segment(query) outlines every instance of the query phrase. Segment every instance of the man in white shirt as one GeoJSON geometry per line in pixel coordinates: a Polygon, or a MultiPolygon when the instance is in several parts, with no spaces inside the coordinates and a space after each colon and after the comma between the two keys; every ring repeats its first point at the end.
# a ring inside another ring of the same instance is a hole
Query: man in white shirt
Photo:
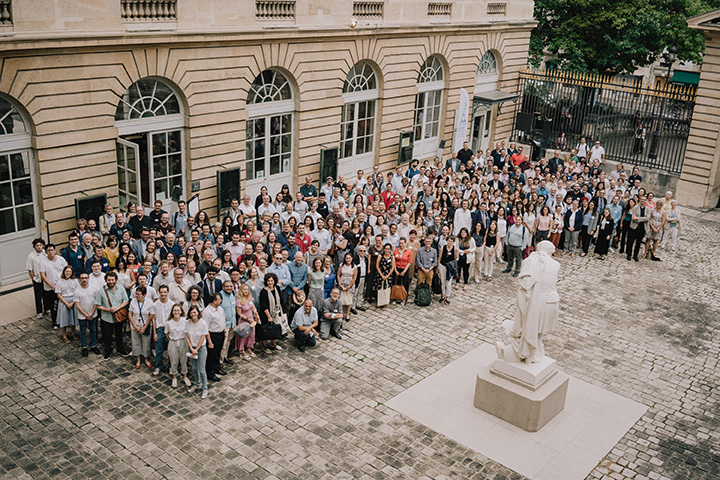
{"type": "Polygon", "coordinates": [[[579,158],[585,158],[587,159],[589,152],[589,147],[584,136],[580,139],[580,143],[576,146],[577,156],[579,158]]]}
{"type": "Polygon", "coordinates": [[[98,355],[101,353],[97,347],[97,325],[95,317],[96,313],[95,297],[96,291],[89,285],[89,274],[82,272],[79,276],[79,286],[74,290],[73,297],[78,315],[79,325],[79,334],[82,348],[81,352],[83,357],[88,357],[88,345],[86,333],[89,327],[90,333],[90,349],[94,354],[98,355]]]}
{"type": "Polygon", "coordinates": [[[319,250],[324,254],[322,255],[327,255],[327,253],[332,244],[332,234],[328,230],[324,228],[325,224],[324,220],[322,219],[318,219],[316,228],[310,234],[311,238],[318,241],[319,245],[319,250]]]}
{"type": "Polygon", "coordinates": [[[250,202],[250,195],[244,195],[243,198],[242,203],[239,207],[240,212],[242,213],[243,225],[247,220],[252,219],[256,216],[257,213],[254,207],[250,202]]]}
{"type": "Polygon", "coordinates": [[[357,176],[350,182],[351,188],[352,190],[356,190],[357,188],[364,189],[367,184],[367,180],[364,177],[364,171],[361,169],[357,171],[357,176]]]}
{"type": "Polygon", "coordinates": [[[463,199],[461,204],[461,208],[456,211],[454,216],[453,227],[453,234],[457,236],[462,228],[467,228],[468,233],[472,232],[472,212],[468,209],[469,203],[468,199],[463,199]]]}
{"type": "Polygon", "coordinates": [[[209,332],[213,347],[208,349],[206,367],[207,378],[212,381],[221,381],[217,374],[219,373],[223,375],[225,374],[220,365],[220,355],[225,337],[225,312],[221,307],[222,299],[219,293],[215,292],[210,296],[211,302],[202,313],[202,318],[207,322],[209,332]]]}
{"type": "Polygon", "coordinates": [[[405,188],[403,185],[402,181],[403,177],[401,165],[396,167],[396,172],[391,181],[393,193],[394,192],[397,194],[405,193],[405,188]]]}
{"type": "Polygon", "coordinates": [[[245,244],[240,242],[240,236],[239,232],[233,232],[231,238],[231,242],[229,242],[224,245],[224,249],[229,251],[231,254],[231,260],[234,265],[236,265],[239,257],[243,256],[245,253],[245,244]]]}
{"type": "Polygon", "coordinates": [[[261,217],[267,213],[272,217],[273,214],[277,212],[276,207],[271,204],[269,195],[263,195],[263,203],[258,207],[257,212],[261,217]]]}
{"type": "Polygon", "coordinates": [[[43,239],[37,238],[32,241],[33,249],[29,254],[26,261],[26,270],[28,271],[33,287],[37,318],[39,319],[43,316],[45,309],[43,307],[43,283],[39,272],[40,263],[45,256],[44,250],[43,250],[45,243],[43,239]]]}
{"type": "Polygon", "coordinates": [[[600,141],[596,141],[590,152],[590,161],[597,159],[603,164],[605,164],[605,152],[604,148],[600,145],[600,141]]]}
{"type": "Polygon", "coordinates": [[[45,306],[50,306],[52,323],[55,330],[59,327],[56,322],[57,318],[57,304],[58,300],[55,291],[55,285],[60,278],[62,270],[67,264],[66,260],[62,257],[56,254],[56,249],[54,244],[49,243],[45,247],[46,256],[41,260],[39,268],[40,276],[43,283],[45,306]]]}
{"type": "Polygon", "coordinates": [[[100,261],[94,260],[91,265],[91,271],[89,275],[89,285],[93,292],[96,292],[105,286],[105,275],[102,271],[102,266],[100,261]]]}
{"type": "Polygon", "coordinates": [[[158,288],[159,299],[154,304],[155,315],[153,325],[153,337],[155,344],[155,368],[153,375],[157,376],[164,369],[163,360],[163,355],[167,350],[168,344],[168,340],[165,334],[165,326],[167,321],[170,316],[174,303],[168,299],[169,289],[168,285],[164,284],[158,288]]]}
{"type": "Polygon", "coordinates": [[[172,281],[172,277],[170,273],[170,266],[167,260],[161,260],[159,264],[158,272],[153,280],[153,289],[154,287],[157,291],[161,285],[169,285],[172,281]]]}
{"type": "Polygon", "coordinates": [[[186,294],[189,287],[194,284],[190,279],[185,277],[184,271],[180,268],[176,268],[173,272],[173,282],[168,285],[168,296],[172,304],[176,303],[181,304],[186,300],[186,294]]]}

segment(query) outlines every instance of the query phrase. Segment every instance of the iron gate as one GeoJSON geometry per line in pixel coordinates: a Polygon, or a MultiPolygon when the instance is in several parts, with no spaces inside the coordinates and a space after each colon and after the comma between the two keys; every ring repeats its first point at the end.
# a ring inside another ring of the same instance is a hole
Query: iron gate
{"type": "Polygon", "coordinates": [[[521,100],[517,102],[513,138],[522,143],[533,143],[541,149],[556,149],[569,150],[578,144],[582,136],[591,145],[598,139],[604,148],[607,159],[678,173],[682,167],[695,100],[696,87],[670,84],[653,87],[641,84],[635,77],[623,78],[555,70],[548,71],[529,69],[520,72],[518,90],[521,100]]]}

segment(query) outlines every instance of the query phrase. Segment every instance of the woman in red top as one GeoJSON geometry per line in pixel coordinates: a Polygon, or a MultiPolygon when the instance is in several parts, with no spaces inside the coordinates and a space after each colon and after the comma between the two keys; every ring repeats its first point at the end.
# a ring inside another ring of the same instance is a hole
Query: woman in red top
{"type": "MultiPolygon", "coordinates": [[[[397,274],[396,279],[396,284],[400,284],[404,286],[406,293],[409,289],[409,280],[410,280],[408,272],[412,263],[413,257],[412,250],[407,247],[407,243],[405,238],[401,237],[398,243],[398,247],[394,250],[393,255],[395,259],[396,270],[397,274]]],[[[407,303],[407,295],[404,302],[407,303]]]]}

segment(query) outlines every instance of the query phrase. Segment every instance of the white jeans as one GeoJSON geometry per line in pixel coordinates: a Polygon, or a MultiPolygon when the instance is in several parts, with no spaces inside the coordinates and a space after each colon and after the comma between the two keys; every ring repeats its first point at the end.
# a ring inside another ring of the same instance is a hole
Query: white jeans
{"type": "Polygon", "coordinates": [[[188,349],[185,338],[177,340],[169,340],[168,347],[168,353],[170,361],[170,375],[176,375],[180,369],[185,376],[188,370],[188,365],[186,353],[187,353],[188,349]]]}
{"type": "Polygon", "coordinates": [[[665,230],[661,245],[664,250],[666,245],[669,237],[671,240],[671,245],[672,249],[676,249],[678,234],[678,227],[677,226],[673,227],[667,227],[665,230]]]}
{"type": "Polygon", "coordinates": [[[491,258],[491,253],[494,247],[485,246],[483,250],[484,266],[483,270],[483,274],[488,277],[492,277],[494,268],[494,258],[491,258]]]}
{"type": "Polygon", "coordinates": [[[476,248],[475,256],[475,260],[473,265],[471,265],[471,275],[477,280],[481,279],[483,267],[484,262],[487,262],[483,251],[484,247],[480,246],[476,248]]]}
{"type": "Polygon", "coordinates": [[[498,239],[498,247],[496,251],[496,257],[498,261],[502,261],[502,256],[504,249],[504,247],[505,237],[503,237],[498,239]]]}

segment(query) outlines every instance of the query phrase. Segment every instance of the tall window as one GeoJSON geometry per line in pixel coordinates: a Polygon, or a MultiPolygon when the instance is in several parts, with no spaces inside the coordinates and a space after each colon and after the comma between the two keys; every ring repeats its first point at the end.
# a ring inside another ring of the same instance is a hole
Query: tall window
{"type": "Polygon", "coordinates": [[[122,209],[131,201],[143,205],[150,205],[156,200],[164,200],[176,195],[182,196],[184,189],[184,162],[183,131],[184,121],[181,104],[177,95],[171,87],[160,79],[152,78],[144,78],[131,85],[121,98],[117,106],[115,118],[120,135],[117,141],[117,163],[119,202],[122,209]]]}
{"type": "Polygon", "coordinates": [[[0,96],[0,236],[26,231],[34,233],[36,225],[36,209],[33,192],[33,173],[31,161],[30,140],[29,130],[22,116],[14,105],[9,101],[0,96]]]}
{"type": "Polygon", "coordinates": [[[262,185],[266,185],[271,195],[279,191],[282,184],[287,183],[292,191],[293,118],[294,104],[292,87],[288,79],[282,72],[269,68],[257,76],[250,87],[247,103],[248,119],[246,125],[246,188],[251,194],[259,190],[262,185]]]}
{"type": "Polygon", "coordinates": [[[421,67],[417,82],[418,92],[416,99],[414,113],[414,156],[419,157],[434,155],[438,147],[442,105],[443,99],[443,91],[445,86],[443,65],[437,56],[430,56],[421,67]]]}
{"type": "MultiPolygon", "coordinates": [[[[341,145],[340,154],[341,158],[362,157],[369,159],[369,166],[373,163],[376,111],[376,105],[379,94],[376,73],[368,62],[360,62],[351,68],[346,78],[343,90],[344,103],[341,121],[341,145]]],[[[366,167],[363,165],[356,165],[360,168],[366,167]]]]}
{"type": "MultiPolygon", "coordinates": [[[[484,150],[490,146],[490,138],[493,127],[493,114],[496,108],[492,107],[483,106],[474,110],[474,115],[472,121],[470,145],[473,151],[484,150]]],[[[491,51],[486,51],[479,61],[476,73],[476,82],[474,90],[474,94],[495,90],[497,89],[498,79],[498,62],[495,54],[491,51]]]]}

